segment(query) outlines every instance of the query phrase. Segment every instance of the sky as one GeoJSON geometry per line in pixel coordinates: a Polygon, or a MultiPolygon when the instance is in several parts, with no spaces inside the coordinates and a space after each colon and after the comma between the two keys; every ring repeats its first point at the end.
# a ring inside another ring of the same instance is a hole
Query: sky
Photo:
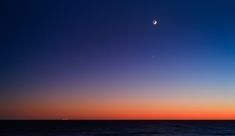
{"type": "Polygon", "coordinates": [[[234,0],[110,0],[97,1],[93,0],[38,0],[33,1],[29,0],[20,1],[14,0],[4,0],[1,5],[1,18],[0,75],[0,119],[107,119],[235,119],[235,24],[234,0]],[[153,19],[158,21],[157,26],[153,25],[153,19]]]}

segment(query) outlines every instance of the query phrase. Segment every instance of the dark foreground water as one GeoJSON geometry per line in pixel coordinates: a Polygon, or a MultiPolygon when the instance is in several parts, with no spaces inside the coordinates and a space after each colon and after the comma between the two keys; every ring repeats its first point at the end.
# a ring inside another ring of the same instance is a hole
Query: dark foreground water
{"type": "Polygon", "coordinates": [[[1,121],[0,136],[106,136],[110,135],[119,136],[235,136],[235,121],[1,121]]]}

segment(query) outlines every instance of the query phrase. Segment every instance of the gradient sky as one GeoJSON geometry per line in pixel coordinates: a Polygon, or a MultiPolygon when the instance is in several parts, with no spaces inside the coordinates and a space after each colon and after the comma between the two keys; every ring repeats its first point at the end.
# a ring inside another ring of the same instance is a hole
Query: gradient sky
{"type": "Polygon", "coordinates": [[[1,5],[1,41],[0,54],[1,64],[0,71],[1,75],[0,84],[0,119],[60,119],[64,118],[71,119],[235,119],[235,1],[231,0],[104,0],[68,0],[26,0],[22,1],[14,0],[4,0],[1,5]],[[159,23],[155,28],[152,24],[153,19],[157,19],[159,23]]]}

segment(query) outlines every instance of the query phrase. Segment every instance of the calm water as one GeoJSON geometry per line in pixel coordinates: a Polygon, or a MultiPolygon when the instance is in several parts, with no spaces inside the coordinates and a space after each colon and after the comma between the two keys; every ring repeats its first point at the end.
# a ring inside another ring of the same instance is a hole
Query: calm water
{"type": "Polygon", "coordinates": [[[0,131],[0,136],[106,136],[110,135],[119,136],[235,136],[235,121],[1,121],[2,123],[0,131]]]}

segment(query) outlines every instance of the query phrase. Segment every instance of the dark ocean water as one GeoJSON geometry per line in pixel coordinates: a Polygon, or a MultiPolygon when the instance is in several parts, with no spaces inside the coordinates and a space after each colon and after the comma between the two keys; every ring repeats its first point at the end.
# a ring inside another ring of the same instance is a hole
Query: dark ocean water
{"type": "Polygon", "coordinates": [[[111,135],[118,136],[235,136],[235,121],[1,121],[0,136],[107,136],[111,135]]]}

